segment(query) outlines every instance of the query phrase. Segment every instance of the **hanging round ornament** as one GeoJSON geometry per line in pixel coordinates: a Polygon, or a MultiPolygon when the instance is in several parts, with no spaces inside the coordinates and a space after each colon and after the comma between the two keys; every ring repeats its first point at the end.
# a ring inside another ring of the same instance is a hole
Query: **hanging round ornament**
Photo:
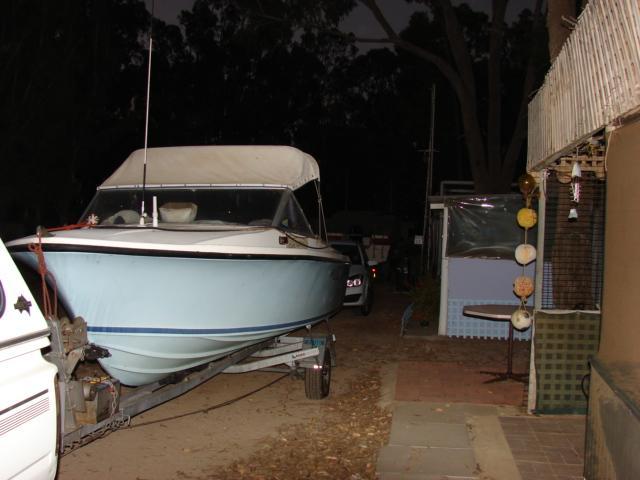
{"type": "Polygon", "coordinates": [[[519,298],[524,299],[528,297],[533,293],[534,289],[534,285],[533,280],[529,277],[524,276],[520,276],[515,279],[514,283],[514,287],[513,291],[519,298]]]}
{"type": "Polygon", "coordinates": [[[515,252],[515,258],[518,263],[522,265],[526,265],[532,262],[536,259],[536,248],[532,245],[524,243],[517,246],[515,252]]]}
{"type": "Polygon", "coordinates": [[[532,228],[537,222],[537,214],[533,209],[529,208],[521,208],[517,214],[517,218],[518,224],[522,227],[526,229],[532,228]]]}
{"type": "Polygon", "coordinates": [[[521,309],[516,309],[511,316],[511,322],[514,327],[519,330],[524,330],[530,327],[532,322],[532,316],[527,310],[521,309]]]}
{"type": "Polygon", "coordinates": [[[536,187],[536,182],[534,177],[530,173],[525,173],[518,178],[518,185],[521,192],[525,198],[530,196],[534,191],[536,187]]]}

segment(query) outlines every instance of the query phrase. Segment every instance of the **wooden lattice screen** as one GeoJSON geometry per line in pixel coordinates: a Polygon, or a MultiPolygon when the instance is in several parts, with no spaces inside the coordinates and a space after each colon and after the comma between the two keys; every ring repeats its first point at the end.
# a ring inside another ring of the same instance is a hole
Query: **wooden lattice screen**
{"type": "Polygon", "coordinates": [[[572,413],[586,413],[587,399],[583,391],[585,378],[589,371],[589,358],[597,352],[599,343],[600,315],[596,313],[573,312],[559,313],[536,312],[536,333],[534,337],[537,391],[536,412],[549,414],[572,413]]]}

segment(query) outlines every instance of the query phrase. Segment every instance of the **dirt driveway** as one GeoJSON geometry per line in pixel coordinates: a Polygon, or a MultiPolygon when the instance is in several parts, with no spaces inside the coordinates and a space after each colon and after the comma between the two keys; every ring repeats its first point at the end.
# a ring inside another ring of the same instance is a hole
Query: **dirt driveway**
{"type": "MultiPolygon", "coordinates": [[[[344,310],[331,321],[331,327],[337,338],[336,348],[338,365],[332,372],[331,394],[326,400],[315,401],[305,398],[303,381],[286,377],[252,395],[223,407],[202,411],[246,394],[280,378],[280,374],[259,372],[220,375],[181,397],[132,419],[132,428],[120,430],[66,455],[61,459],[58,478],[62,480],[93,479],[292,479],[316,478],[353,479],[375,478],[375,467],[378,451],[387,441],[391,418],[387,407],[394,398],[397,365],[402,362],[452,362],[491,366],[500,365],[504,358],[504,342],[439,339],[409,339],[399,337],[401,313],[410,301],[406,294],[395,293],[381,284],[373,311],[368,317],[361,317],[356,310],[344,310]],[[200,412],[171,420],[162,420],[195,411],[200,412]]],[[[527,351],[517,352],[516,364],[526,362],[527,351]]]]}

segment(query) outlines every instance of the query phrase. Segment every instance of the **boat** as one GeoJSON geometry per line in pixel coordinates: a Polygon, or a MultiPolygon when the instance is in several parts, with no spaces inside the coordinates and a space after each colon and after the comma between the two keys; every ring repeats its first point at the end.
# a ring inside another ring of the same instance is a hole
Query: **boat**
{"type": "Polygon", "coordinates": [[[318,219],[322,219],[318,165],[312,156],[289,146],[190,146],[141,149],[134,152],[98,187],[77,228],[40,233],[6,243],[13,257],[33,269],[38,269],[38,254],[32,246],[40,244],[48,272],[53,276],[61,303],[71,317],[82,316],[87,324],[88,341],[108,351],[108,356],[99,360],[105,371],[125,385],[138,386],[162,380],[172,374],[203,365],[245,347],[328,319],[341,308],[348,271],[348,259],[330,247],[325,237],[314,233],[294,193],[309,182],[317,183],[318,219]],[[152,204],[151,213],[144,209],[152,204]]]}

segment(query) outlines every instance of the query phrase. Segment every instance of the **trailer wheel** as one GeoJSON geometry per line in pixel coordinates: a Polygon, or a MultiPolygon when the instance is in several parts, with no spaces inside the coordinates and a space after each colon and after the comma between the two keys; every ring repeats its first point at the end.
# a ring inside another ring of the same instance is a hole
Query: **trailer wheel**
{"type": "Polygon", "coordinates": [[[328,346],[325,351],[323,363],[321,368],[305,368],[305,393],[307,398],[316,400],[325,398],[329,394],[331,377],[331,353],[328,346]]]}
{"type": "Polygon", "coordinates": [[[360,311],[362,316],[368,316],[371,311],[373,303],[374,298],[373,295],[373,291],[372,287],[369,287],[366,292],[366,296],[364,304],[360,307],[360,311]]]}

